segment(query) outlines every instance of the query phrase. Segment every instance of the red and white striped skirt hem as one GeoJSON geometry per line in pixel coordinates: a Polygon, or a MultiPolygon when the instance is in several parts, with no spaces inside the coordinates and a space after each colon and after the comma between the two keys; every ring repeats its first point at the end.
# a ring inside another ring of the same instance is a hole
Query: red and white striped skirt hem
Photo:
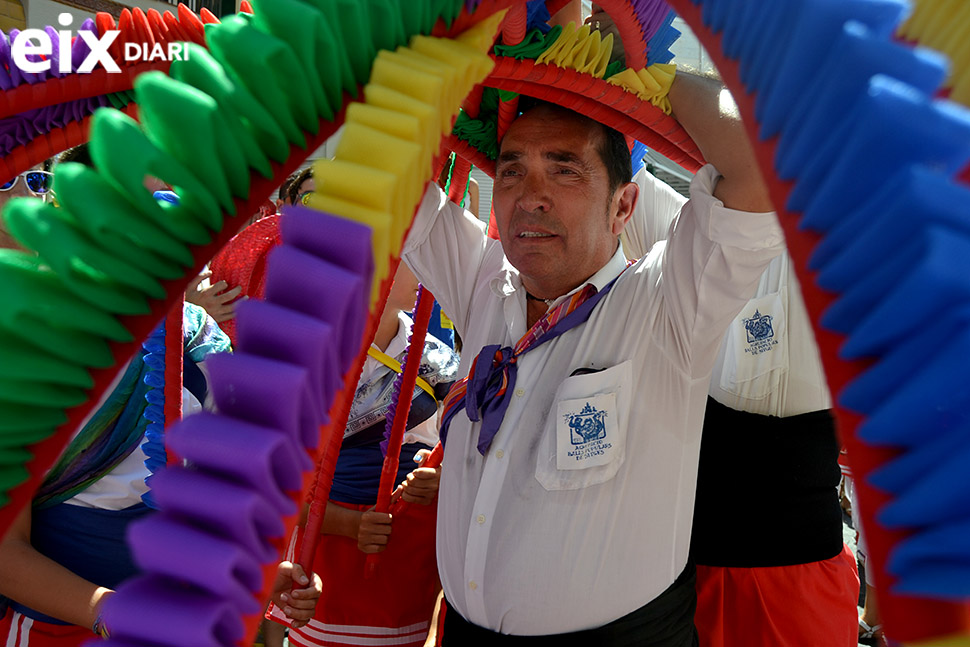
{"type": "Polygon", "coordinates": [[[425,643],[430,627],[430,622],[421,622],[401,627],[377,627],[373,626],[325,624],[316,620],[311,620],[309,624],[299,629],[291,629],[288,637],[290,644],[311,647],[334,647],[351,645],[358,646],[420,646],[425,643]]]}
{"type": "Polygon", "coordinates": [[[79,647],[84,643],[96,637],[89,629],[73,625],[57,625],[35,620],[9,608],[0,622],[0,644],[4,647],[79,647]]]}

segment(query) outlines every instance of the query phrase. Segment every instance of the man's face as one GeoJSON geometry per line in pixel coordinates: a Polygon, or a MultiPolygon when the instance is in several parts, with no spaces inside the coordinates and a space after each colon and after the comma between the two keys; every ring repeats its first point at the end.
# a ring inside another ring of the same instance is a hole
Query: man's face
{"type": "Polygon", "coordinates": [[[545,107],[537,107],[517,119],[505,134],[497,163],[493,197],[496,221],[505,252],[510,261],[520,272],[526,288],[540,298],[555,298],[578,286],[597,271],[611,258],[617,247],[617,237],[628,219],[636,198],[636,185],[624,185],[612,195],[609,190],[608,173],[598,151],[603,135],[602,130],[574,115],[545,107]]]}

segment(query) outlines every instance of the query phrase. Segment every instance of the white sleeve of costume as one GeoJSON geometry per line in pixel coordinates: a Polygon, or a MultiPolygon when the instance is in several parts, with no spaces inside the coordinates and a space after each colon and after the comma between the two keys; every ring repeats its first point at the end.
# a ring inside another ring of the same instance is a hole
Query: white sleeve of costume
{"type": "Polygon", "coordinates": [[[467,330],[470,303],[483,268],[492,264],[500,265],[504,257],[500,242],[487,238],[485,225],[471,214],[451,202],[436,184],[430,183],[420,204],[410,232],[402,250],[402,258],[422,284],[430,290],[459,331],[467,330]]]}
{"type": "MultiPolygon", "coordinates": [[[[732,322],[719,351],[713,371],[710,395],[726,406],[754,413],[784,417],[830,408],[831,401],[813,332],[788,253],[782,252],[761,275],[752,298],[732,322]],[[762,339],[747,333],[744,325],[754,317],[768,321],[767,332],[762,339]]],[[[622,240],[627,258],[635,259],[645,254],[658,242],[668,237],[670,227],[686,199],[642,169],[634,179],[641,189],[635,212],[623,233],[622,240]]]]}
{"type": "Polygon", "coordinates": [[[626,257],[632,260],[638,259],[647,254],[656,243],[667,238],[670,227],[688,199],[677,193],[674,189],[651,174],[644,168],[639,171],[633,179],[639,187],[638,199],[632,216],[621,235],[621,239],[626,257]]]}
{"type": "Polygon", "coordinates": [[[668,329],[655,330],[654,334],[680,336],[678,340],[668,340],[666,348],[679,349],[683,353],[682,360],[690,375],[699,378],[710,374],[723,333],[742,307],[754,294],[759,278],[772,259],[785,250],[784,236],[774,213],[748,213],[727,208],[712,194],[719,175],[712,165],[707,165],[698,172],[691,185],[691,197],[672,226],[666,243],[656,246],[648,256],[648,260],[660,256],[660,281],[666,319],[672,324],[668,329]]]}
{"type": "Polygon", "coordinates": [[[831,408],[832,404],[813,329],[790,257],[786,252],[773,260],[759,280],[756,293],[732,322],[715,363],[709,394],[720,403],[735,409],[763,415],[786,417],[831,408]]]}

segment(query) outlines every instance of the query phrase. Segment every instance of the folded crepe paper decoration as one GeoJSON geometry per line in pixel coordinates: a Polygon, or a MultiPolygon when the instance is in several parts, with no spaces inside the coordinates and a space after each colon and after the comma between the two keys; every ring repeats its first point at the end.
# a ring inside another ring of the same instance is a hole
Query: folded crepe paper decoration
{"type": "MultiPolygon", "coordinates": [[[[603,41],[579,31],[560,43],[554,64],[535,61],[562,37],[528,22],[513,0],[353,3],[343,0],[262,0],[226,21],[162,17],[162,25],[195,43],[188,61],[172,63],[168,79],[143,73],[133,83],[142,126],[117,111],[101,110],[89,121],[96,172],[58,171],[86,178],[110,215],[92,218],[79,197],[56,214],[25,199],[9,205],[6,219],[21,240],[38,243],[40,255],[0,254],[2,337],[24,346],[51,372],[30,382],[40,391],[62,384],[49,375],[89,372],[94,400],[203,264],[232,235],[237,213],[245,217],[342,122],[355,132],[333,163],[319,166],[325,188],[310,198],[312,210],[284,215],[281,259],[268,262],[266,301],[239,310],[241,351],[215,371],[221,414],[188,421],[171,430],[171,447],[204,468],[172,468],[156,476],[154,489],[161,508],[156,531],[193,544],[182,522],[241,548],[199,582],[142,552],[147,574],[122,589],[105,611],[117,643],[231,643],[250,634],[257,620],[247,595],[260,600],[301,495],[293,469],[309,475],[310,455],[319,459],[316,501],[325,500],[347,392],[356,382],[354,351],[366,346],[423,182],[434,175],[447,147],[488,170],[489,132],[497,135],[500,107],[524,93],[579,109],[693,168],[704,160],[648,93],[671,40],[671,8],[692,27],[714,58],[741,109],[788,238],[833,392],[839,395],[838,422],[860,484],[861,506],[890,635],[903,641],[966,640],[970,623],[967,602],[966,484],[957,476],[965,465],[967,405],[965,363],[948,361],[948,353],[963,353],[967,290],[965,222],[950,215],[967,202],[964,170],[970,154],[970,120],[962,108],[937,96],[963,97],[967,16],[955,3],[925,1],[900,33],[908,40],[929,43],[939,33],[957,68],[944,88],[945,67],[940,56],[893,39],[907,8],[901,0],[806,0],[769,4],[733,0],[600,2],[616,20],[634,72],[603,66],[603,41]],[[286,283],[295,277],[343,287],[328,311],[309,306],[286,283]],[[225,424],[240,425],[262,450],[244,474],[218,454],[235,455],[225,424]],[[161,205],[139,191],[144,175],[162,178],[184,198],[179,205],[161,205]],[[268,397],[286,399],[287,416],[261,403],[260,386],[246,371],[271,372],[279,384],[268,397]],[[925,205],[926,220],[896,217],[924,193],[919,178],[948,189],[925,205]],[[333,250],[325,230],[352,219],[352,258],[333,250]],[[405,159],[365,160],[357,148],[377,138],[405,159]],[[898,400],[922,415],[919,438],[892,413],[898,400]],[[281,331],[297,329],[319,363],[303,361],[281,331]],[[916,503],[927,488],[947,490],[946,504],[927,511],[916,503]],[[912,234],[902,241],[892,227],[869,226],[883,216],[905,221],[912,234]],[[134,607],[159,611],[140,628],[125,620],[134,607]],[[287,237],[287,217],[314,223],[287,237]],[[176,101],[187,118],[175,123],[163,107],[176,101]],[[220,506],[207,506],[193,492],[217,492],[220,506]],[[950,336],[924,354],[933,331],[950,336]],[[834,295],[815,286],[815,273],[836,289],[834,295]],[[893,195],[879,189],[887,180],[904,189],[893,195]],[[834,267],[852,268],[848,282],[834,267]],[[466,110],[452,132],[459,103],[466,110]],[[122,242],[140,253],[121,254],[122,242]],[[181,613],[187,622],[162,621],[181,613]],[[873,261],[853,264],[855,253],[873,261]]],[[[92,402],[77,405],[63,386],[58,406],[0,399],[0,437],[4,447],[2,527],[14,516],[92,402]]],[[[4,160],[11,176],[68,141],[56,133],[32,153],[15,148],[4,160]]],[[[9,116],[67,101],[6,107],[9,116]]],[[[131,18],[120,28],[144,35],[144,22],[131,18]]],[[[60,127],[77,140],[85,136],[73,120],[60,127]]],[[[111,92],[130,92],[121,81],[111,92]]]]}
{"type": "Polygon", "coordinates": [[[79,35],[73,39],[70,50],[71,72],[63,73],[58,70],[65,53],[60,52],[60,39],[54,27],[46,27],[52,45],[51,66],[46,72],[24,73],[12,61],[11,44],[20,31],[14,30],[7,34],[0,33],[0,134],[0,175],[9,178],[68,148],[88,141],[91,114],[99,107],[110,106],[132,113],[133,79],[145,71],[169,69],[168,52],[181,57],[183,46],[179,41],[205,43],[202,20],[181,4],[176,16],[167,11],[163,14],[154,9],[124,8],[117,23],[109,14],[99,13],[96,20],[86,19],[75,31],[88,32],[99,38],[111,29],[119,32],[108,53],[120,70],[115,74],[99,66],[90,73],[78,73],[78,69],[92,49],[79,35]],[[134,46],[149,55],[130,61],[125,54],[127,46],[134,46]],[[153,51],[166,52],[166,57],[152,56],[153,51]]]}

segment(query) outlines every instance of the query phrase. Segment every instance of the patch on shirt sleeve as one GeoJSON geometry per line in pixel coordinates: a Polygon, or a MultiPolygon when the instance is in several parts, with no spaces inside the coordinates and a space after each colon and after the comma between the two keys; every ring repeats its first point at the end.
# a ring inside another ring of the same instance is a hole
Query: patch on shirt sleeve
{"type": "Polygon", "coordinates": [[[618,420],[615,393],[607,393],[584,398],[559,401],[557,409],[557,469],[562,470],[578,470],[606,465],[613,460],[619,446],[618,420]]]}
{"type": "Polygon", "coordinates": [[[715,383],[723,390],[747,399],[762,399],[779,389],[788,370],[789,354],[787,315],[786,310],[787,292],[784,288],[779,291],[751,300],[731,324],[725,343],[723,366],[720,376],[715,383]]]}

